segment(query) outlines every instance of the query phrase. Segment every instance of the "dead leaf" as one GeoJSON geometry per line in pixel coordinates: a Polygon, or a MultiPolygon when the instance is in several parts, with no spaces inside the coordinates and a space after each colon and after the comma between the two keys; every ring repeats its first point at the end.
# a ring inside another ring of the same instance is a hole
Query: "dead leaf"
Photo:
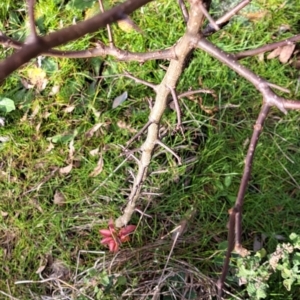
{"type": "Polygon", "coordinates": [[[267,15],[268,11],[264,10],[261,11],[251,12],[242,13],[240,14],[247,18],[251,21],[253,22],[257,22],[264,18],[267,15]]]}
{"type": "Polygon", "coordinates": [[[54,195],[54,199],[53,202],[55,205],[62,206],[65,204],[65,196],[58,190],[56,190],[54,195]]]}
{"type": "Polygon", "coordinates": [[[32,112],[30,116],[29,117],[30,120],[33,120],[36,116],[38,113],[40,109],[40,105],[39,105],[38,101],[34,101],[34,103],[32,105],[32,112]]]}
{"type": "Polygon", "coordinates": [[[65,113],[71,113],[75,108],[75,106],[71,105],[69,106],[67,106],[64,110],[65,113]]]}
{"type": "Polygon", "coordinates": [[[287,63],[292,55],[294,51],[296,45],[292,43],[289,44],[282,47],[279,47],[273,50],[267,57],[267,59],[272,59],[279,56],[279,61],[282,63],[287,63]]]}
{"type": "Polygon", "coordinates": [[[94,149],[89,152],[91,156],[95,156],[99,154],[99,148],[95,148],[97,149],[94,149]]]}
{"type": "Polygon", "coordinates": [[[52,113],[45,111],[47,112],[44,112],[42,116],[44,119],[48,119],[48,118],[51,114],[52,113]]]}
{"type": "Polygon", "coordinates": [[[59,169],[59,172],[61,175],[65,175],[70,173],[72,169],[73,165],[71,162],[68,166],[64,167],[59,169]]]}
{"type": "Polygon", "coordinates": [[[39,268],[37,269],[36,274],[40,274],[46,269],[49,264],[52,264],[51,259],[52,258],[51,255],[47,254],[46,255],[40,256],[39,259],[39,268]]]}
{"type": "Polygon", "coordinates": [[[0,136],[0,142],[3,143],[10,141],[10,138],[7,136],[0,136]]]}
{"type": "Polygon", "coordinates": [[[279,56],[282,50],[282,47],[279,47],[275,49],[267,56],[267,59],[272,59],[279,56]]]}
{"type": "Polygon", "coordinates": [[[99,128],[105,124],[103,123],[98,123],[96,124],[89,130],[85,133],[85,137],[87,138],[91,138],[94,134],[97,130],[98,131],[99,128]]]}
{"type": "Polygon", "coordinates": [[[133,128],[129,125],[126,124],[126,122],[119,120],[117,123],[118,127],[122,129],[126,129],[131,133],[136,133],[137,131],[137,130],[133,128]]]}
{"type": "Polygon", "coordinates": [[[290,25],[286,24],[281,24],[283,25],[280,25],[278,29],[278,33],[280,34],[284,33],[288,31],[291,31],[291,29],[290,25]]]}
{"type": "Polygon", "coordinates": [[[103,169],[103,160],[102,155],[101,155],[98,161],[97,165],[94,169],[89,175],[91,177],[95,177],[100,174],[103,169]]]}
{"type": "Polygon", "coordinates": [[[54,259],[52,264],[49,269],[50,272],[51,270],[51,275],[50,273],[49,278],[58,278],[64,281],[68,281],[68,278],[69,280],[71,274],[70,270],[63,261],[62,261],[58,259],[54,259]]]}
{"type": "Polygon", "coordinates": [[[72,161],[74,157],[75,150],[74,145],[74,139],[72,139],[69,144],[69,161],[72,161]]]}
{"type": "Polygon", "coordinates": [[[1,213],[1,215],[3,218],[8,216],[8,212],[0,211],[1,213]]]}
{"type": "Polygon", "coordinates": [[[288,62],[292,55],[294,51],[296,45],[294,44],[289,44],[284,46],[283,46],[282,50],[279,56],[279,61],[284,64],[288,62]]]}
{"type": "Polygon", "coordinates": [[[234,251],[242,257],[246,257],[246,256],[250,255],[250,251],[249,251],[245,248],[241,247],[243,246],[239,244],[235,244],[234,251]]]}
{"type": "Polygon", "coordinates": [[[47,153],[51,151],[53,148],[54,150],[54,145],[50,140],[50,143],[45,152],[47,153]]]}
{"type": "Polygon", "coordinates": [[[38,200],[35,198],[31,198],[29,201],[29,203],[33,205],[40,213],[43,213],[44,212],[42,208],[39,204],[38,200]]]}
{"type": "Polygon", "coordinates": [[[60,86],[58,85],[54,85],[56,86],[53,86],[50,93],[48,94],[51,96],[52,96],[58,93],[60,88],[60,86]]]}

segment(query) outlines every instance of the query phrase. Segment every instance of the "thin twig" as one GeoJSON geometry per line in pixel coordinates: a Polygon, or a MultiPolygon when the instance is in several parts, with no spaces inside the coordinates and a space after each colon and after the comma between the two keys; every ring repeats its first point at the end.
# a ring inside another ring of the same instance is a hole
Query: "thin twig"
{"type": "Polygon", "coordinates": [[[286,39],[282,41],[277,42],[268,44],[265,45],[254,49],[248,50],[234,54],[234,57],[237,59],[242,59],[246,57],[257,55],[261,53],[268,52],[273,50],[279,47],[286,46],[284,45],[289,45],[290,43],[294,43],[300,41],[300,34],[298,34],[290,38],[286,39]]]}
{"type": "Polygon", "coordinates": [[[243,0],[231,9],[221,17],[216,20],[216,23],[219,25],[227,22],[242,9],[249,4],[252,0],[243,0]]]}
{"type": "Polygon", "coordinates": [[[176,130],[181,130],[182,135],[184,135],[182,127],[181,114],[180,108],[177,95],[176,94],[175,89],[169,86],[167,87],[170,89],[171,93],[173,99],[176,112],[177,116],[177,123],[176,130]]]}
{"type": "Polygon", "coordinates": [[[124,73],[124,77],[125,76],[131,79],[132,79],[136,82],[142,84],[151,88],[155,91],[157,91],[157,85],[151,83],[140,79],[136,77],[129,73],[130,72],[125,71],[124,73]]]}
{"type": "Polygon", "coordinates": [[[189,16],[188,11],[185,4],[183,0],[178,0],[178,4],[181,10],[185,23],[189,22],[188,21],[189,16]]]}
{"type": "Polygon", "coordinates": [[[201,1],[199,5],[203,13],[207,19],[210,23],[210,24],[214,29],[216,31],[220,30],[220,27],[218,25],[210,15],[204,6],[202,2],[201,1]]]}
{"type": "MultiPolygon", "coordinates": [[[[218,27],[222,27],[227,24],[228,21],[243,8],[251,2],[251,0],[244,0],[242,1],[231,9],[221,17],[215,21],[218,27]]],[[[216,32],[215,27],[213,24],[208,24],[204,30],[202,31],[203,35],[208,36],[216,32]]]]}
{"type": "Polygon", "coordinates": [[[195,94],[201,93],[212,94],[212,95],[215,99],[217,96],[214,90],[206,89],[199,89],[197,90],[193,90],[184,92],[179,95],[178,94],[178,98],[188,97],[195,94]]]}
{"type": "Polygon", "coordinates": [[[157,144],[165,149],[169,152],[177,159],[178,163],[178,165],[181,165],[182,164],[181,159],[173,150],[159,140],[157,138],[156,143],[157,144]]]}
{"type": "Polygon", "coordinates": [[[272,83],[268,83],[269,88],[270,87],[286,93],[290,93],[291,92],[290,90],[283,87],[281,87],[277,85],[272,83]]]}
{"type": "MultiPolygon", "coordinates": [[[[173,47],[166,49],[154,51],[145,52],[145,53],[132,52],[114,47],[107,46],[99,40],[96,44],[96,48],[78,51],[69,51],[57,50],[53,49],[41,52],[44,56],[48,56],[68,58],[86,58],[103,56],[104,57],[108,55],[115,57],[118,61],[131,61],[144,62],[148,60],[165,59],[175,59],[176,57],[173,47]]],[[[20,49],[23,47],[24,43],[14,40],[8,37],[2,32],[0,30],[0,44],[1,44],[7,47],[11,47],[15,49],[20,49]]]]}
{"type": "Polygon", "coordinates": [[[152,123],[152,122],[153,121],[149,120],[138,133],[135,134],[126,144],[126,148],[128,148],[130,144],[140,136],[152,123]]]}
{"type": "MultiPolygon", "coordinates": [[[[112,32],[110,24],[108,24],[106,25],[108,34],[109,47],[112,48],[114,47],[114,44],[112,32]]],[[[102,0],[98,0],[99,4],[99,5],[101,12],[104,12],[105,11],[104,8],[102,0]]]]}

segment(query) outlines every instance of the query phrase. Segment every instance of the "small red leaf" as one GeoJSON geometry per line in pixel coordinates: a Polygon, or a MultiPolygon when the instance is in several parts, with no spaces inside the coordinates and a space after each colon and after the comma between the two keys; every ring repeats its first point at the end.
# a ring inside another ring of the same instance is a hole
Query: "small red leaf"
{"type": "Polygon", "coordinates": [[[112,234],[111,230],[107,229],[103,229],[99,230],[100,234],[104,237],[110,237],[112,234]]]}
{"type": "Polygon", "coordinates": [[[111,237],[105,237],[105,238],[101,240],[101,244],[108,244],[112,241],[113,241],[115,240],[111,237]]]}
{"type": "Polygon", "coordinates": [[[120,236],[127,235],[133,232],[136,228],[136,226],[134,225],[128,225],[126,226],[120,230],[119,234],[120,236]]]}
{"type": "Polygon", "coordinates": [[[109,246],[110,253],[111,252],[117,252],[119,249],[119,245],[113,240],[108,244],[109,246]]]}

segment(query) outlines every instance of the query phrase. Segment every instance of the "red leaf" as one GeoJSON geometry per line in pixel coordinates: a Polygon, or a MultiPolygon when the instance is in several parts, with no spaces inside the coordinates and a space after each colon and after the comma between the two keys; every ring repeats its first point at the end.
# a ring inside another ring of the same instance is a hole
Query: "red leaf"
{"type": "Polygon", "coordinates": [[[134,225],[128,225],[126,226],[120,230],[119,235],[120,236],[127,235],[133,232],[136,228],[136,226],[134,225]]]}
{"type": "Polygon", "coordinates": [[[118,243],[116,243],[113,239],[109,244],[109,248],[110,252],[117,252],[119,250],[119,246],[118,243]]]}
{"type": "Polygon", "coordinates": [[[108,244],[112,241],[113,241],[115,240],[111,237],[105,237],[105,238],[101,240],[101,244],[108,244]]]}
{"type": "Polygon", "coordinates": [[[99,230],[100,234],[104,237],[110,237],[112,234],[111,230],[107,229],[103,229],[99,230]]]}

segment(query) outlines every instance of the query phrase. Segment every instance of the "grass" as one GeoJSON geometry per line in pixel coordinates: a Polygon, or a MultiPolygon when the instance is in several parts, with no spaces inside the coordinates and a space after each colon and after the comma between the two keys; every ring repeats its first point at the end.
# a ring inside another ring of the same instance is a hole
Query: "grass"
{"type": "MultiPolygon", "coordinates": [[[[56,295],[55,286],[49,283],[32,283],[14,284],[20,280],[41,280],[37,271],[49,264],[42,274],[67,270],[62,278],[94,299],[117,299],[127,288],[132,290],[131,300],[148,291],[145,283],[155,286],[154,278],[159,278],[170,250],[171,241],[160,242],[160,238],[170,232],[193,205],[198,213],[189,223],[188,230],[177,245],[171,257],[168,284],[175,289],[173,282],[182,282],[185,275],[195,278],[195,286],[190,291],[190,300],[202,285],[213,287],[209,280],[217,278],[221,267],[227,233],[228,210],[234,203],[243,169],[246,146],[261,103],[260,97],[252,86],[205,53],[196,51],[178,86],[178,92],[200,88],[199,81],[204,88],[214,89],[217,99],[208,94],[201,94],[202,103],[207,109],[231,103],[239,107],[223,108],[212,114],[203,111],[195,101],[182,99],[185,138],[175,133],[176,115],[171,109],[166,112],[162,125],[165,136],[162,140],[178,153],[183,160],[191,162],[178,167],[174,158],[163,149],[157,149],[150,167],[150,175],[143,188],[144,192],[139,207],[152,217],[143,217],[131,241],[114,259],[100,243],[99,229],[107,227],[108,219],[118,217],[129,193],[133,175],[137,168],[134,161],[123,162],[122,149],[135,130],[141,128],[148,119],[149,109],[147,99],[155,97],[151,90],[119,75],[125,70],[142,79],[158,84],[165,74],[159,65],[166,62],[149,61],[144,64],[117,62],[112,58],[73,59],[42,58],[42,68],[48,81],[45,90],[29,89],[23,87],[32,83],[32,72],[38,66],[35,59],[8,78],[0,88],[1,95],[14,100],[18,109],[5,116],[5,126],[0,128],[0,135],[10,140],[0,144],[1,165],[0,176],[0,250],[2,267],[0,271],[0,292],[21,299],[33,299],[34,295],[56,295]],[[120,106],[112,110],[112,100],[124,92],[128,92],[129,98],[120,106]],[[89,176],[96,166],[101,154],[103,158],[103,171],[95,177],[89,176]],[[57,169],[70,165],[70,155],[74,163],[72,171],[61,175],[57,169]],[[59,191],[63,196],[63,203],[54,203],[54,196],[59,191]],[[97,124],[101,124],[98,130],[92,134],[87,132],[97,124]],[[89,270],[77,278],[77,285],[74,281],[75,272],[80,273],[89,270]],[[99,258],[96,274],[91,268],[99,258]],[[53,269],[52,258],[61,268],[53,269]],[[77,267],[78,251],[90,251],[81,253],[77,267]],[[95,156],[90,153],[96,148],[99,152],[95,156]],[[95,253],[91,251],[105,251],[105,255],[95,253]],[[102,67],[102,79],[97,78],[102,67]],[[74,154],[69,152],[73,144],[74,154]],[[59,87],[55,94],[53,87],[59,87]]],[[[265,233],[268,238],[264,246],[268,252],[275,251],[278,235],[287,238],[291,232],[299,232],[299,127],[299,113],[291,112],[286,116],[275,110],[266,122],[257,151],[249,189],[245,201],[243,224],[243,238],[246,247],[252,251],[254,236],[265,233]]],[[[272,40],[280,40],[297,33],[298,11],[288,3],[280,10],[281,1],[255,1],[254,8],[269,11],[267,16],[254,22],[236,17],[231,24],[211,39],[227,51],[240,51],[246,48],[254,48],[272,40]],[[278,26],[288,24],[291,28],[290,32],[278,34],[278,26]]],[[[114,35],[117,46],[133,51],[170,47],[184,33],[184,23],[178,19],[180,9],[172,2],[156,1],[132,15],[145,33],[144,37],[134,32],[124,33],[114,25],[114,35]],[[162,18],[154,18],[158,13],[162,18]]],[[[66,25],[84,18],[84,12],[90,7],[75,9],[77,1],[72,1],[65,6],[54,0],[44,0],[37,4],[39,31],[44,34],[66,25]]],[[[282,65],[277,59],[261,61],[254,57],[243,60],[243,64],[272,82],[290,89],[294,98],[300,97],[295,93],[298,74],[290,65],[282,65]]],[[[11,37],[24,39],[27,31],[24,4],[5,0],[0,5],[0,29],[11,37]]],[[[88,36],[61,47],[70,50],[91,48],[96,39],[108,40],[103,29],[93,36],[88,36]]],[[[231,282],[233,293],[245,298],[244,290],[238,287],[236,282],[231,282]]],[[[287,295],[283,289],[271,299],[282,299],[287,295]]],[[[137,224],[140,216],[136,214],[130,223],[137,224]]],[[[6,49],[2,53],[2,59],[12,51],[6,49]]],[[[142,139],[133,146],[140,146],[142,139]]],[[[182,293],[181,286],[176,292],[182,293]]]]}

